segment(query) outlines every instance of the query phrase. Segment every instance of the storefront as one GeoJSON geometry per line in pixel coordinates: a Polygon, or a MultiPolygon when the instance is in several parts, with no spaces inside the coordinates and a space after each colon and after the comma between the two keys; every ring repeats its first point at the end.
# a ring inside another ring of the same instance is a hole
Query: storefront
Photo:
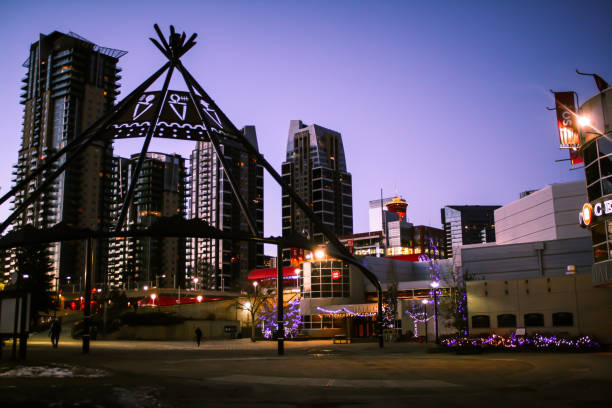
{"type": "Polygon", "coordinates": [[[612,121],[612,88],[607,88],[581,105],[578,112],[578,117],[582,157],[584,161],[588,202],[584,204],[579,215],[579,221],[582,226],[589,229],[592,237],[594,262],[593,269],[593,285],[603,287],[612,287],[612,121]]]}

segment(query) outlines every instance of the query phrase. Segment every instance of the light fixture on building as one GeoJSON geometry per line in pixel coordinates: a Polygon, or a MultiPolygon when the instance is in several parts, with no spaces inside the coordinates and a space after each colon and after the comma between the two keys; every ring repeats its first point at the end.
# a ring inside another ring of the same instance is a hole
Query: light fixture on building
{"type": "Polygon", "coordinates": [[[567,268],[566,275],[575,275],[576,273],[576,266],[574,265],[567,265],[567,268]]]}
{"type": "Polygon", "coordinates": [[[581,127],[584,127],[590,125],[591,122],[589,117],[587,116],[579,116],[578,118],[578,122],[581,127]]]}
{"type": "Polygon", "coordinates": [[[324,256],[326,255],[324,250],[322,249],[317,249],[314,254],[314,255],[317,260],[321,260],[326,257],[324,256]]]}

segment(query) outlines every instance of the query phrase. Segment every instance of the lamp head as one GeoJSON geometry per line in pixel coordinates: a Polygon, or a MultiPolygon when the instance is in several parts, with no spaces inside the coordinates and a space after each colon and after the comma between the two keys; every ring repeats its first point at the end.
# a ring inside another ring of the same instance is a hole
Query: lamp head
{"type": "Polygon", "coordinates": [[[591,122],[589,117],[587,116],[579,116],[578,119],[578,124],[582,127],[589,126],[591,122]]]}

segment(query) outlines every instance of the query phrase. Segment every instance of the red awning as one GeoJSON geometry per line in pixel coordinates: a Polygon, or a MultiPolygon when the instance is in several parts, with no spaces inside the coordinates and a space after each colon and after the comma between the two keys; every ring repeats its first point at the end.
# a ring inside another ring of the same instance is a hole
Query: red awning
{"type": "MultiPolygon", "coordinates": [[[[251,271],[248,276],[248,280],[272,279],[276,279],[277,275],[277,268],[267,268],[265,269],[256,269],[251,271]]],[[[283,267],[283,279],[294,279],[298,276],[295,272],[298,267],[283,267]]]]}
{"type": "Polygon", "coordinates": [[[181,304],[185,304],[207,302],[211,301],[222,300],[221,298],[202,297],[198,300],[197,296],[182,296],[179,301],[179,297],[171,296],[160,295],[153,299],[149,296],[148,296],[138,301],[138,306],[141,307],[167,306],[181,304]]]}
{"type": "Polygon", "coordinates": [[[386,256],[385,258],[390,259],[401,261],[415,262],[419,262],[420,261],[419,257],[422,255],[418,254],[407,254],[405,255],[386,256]]]}

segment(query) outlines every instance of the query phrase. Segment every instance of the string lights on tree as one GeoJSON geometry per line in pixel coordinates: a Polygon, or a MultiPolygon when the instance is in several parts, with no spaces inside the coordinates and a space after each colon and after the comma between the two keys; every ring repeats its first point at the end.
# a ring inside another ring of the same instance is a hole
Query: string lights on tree
{"type": "Polygon", "coordinates": [[[414,329],[413,333],[414,337],[418,337],[418,323],[426,323],[435,316],[432,315],[428,317],[425,308],[418,312],[414,301],[411,301],[412,311],[404,311],[413,321],[414,329]]]}
{"type": "MultiPolygon", "coordinates": [[[[460,268],[457,271],[453,270],[451,286],[454,286],[451,292],[452,300],[452,312],[455,321],[454,325],[462,335],[467,335],[467,293],[465,285],[465,277],[460,268]]],[[[428,254],[420,254],[419,260],[428,263],[429,277],[433,282],[440,282],[442,277],[440,266],[436,260],[431,258],[428,254]]],[[[438,255],[439,251],[431,238],[429,240],[429,247],[434,256],[438,255]]],[[[434,292],[438,288],[432,288],[429,292],[430,297],[434,297],[434,292]]],[[[436,303],[438,307],[441,301],[439,296],[436,303]]]]}
{"type": "MultiPolygon", "coordinates": [[[[291,338],[297,336],[299,328],[302,323],[302,317],[300,314],[300,299],[297,297],[288,302],[287,308],[284,308],[284,338],[291,338]]],[[[265,338],[270,339],[278,329],[277,314],[277,304],[275,300],[271,300],[270,302],[266,303],[259,313],[259,325],[265,338]]]]}

